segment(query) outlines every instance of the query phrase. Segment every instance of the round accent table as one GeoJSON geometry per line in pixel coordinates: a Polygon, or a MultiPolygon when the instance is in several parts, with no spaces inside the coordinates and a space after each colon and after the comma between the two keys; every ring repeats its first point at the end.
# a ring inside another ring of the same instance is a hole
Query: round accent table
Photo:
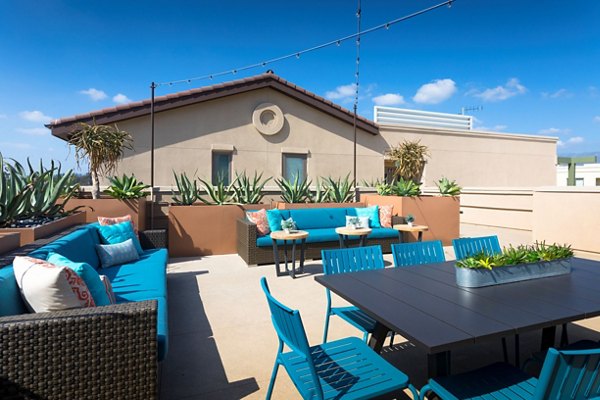
{"type": "Polygon", "coordinates": [[[367,241],[367,237],[373,230],[369,228],[357,228],[339,227],[335,229],[335,230],[339,237],[340,248],[345,248],[349,247],[349,236],[359,236],[359,247],[365,246],[367,241]]]}
{"type": "Polygon", "coordinates": [[[304,259],[305,241],[309,234],[308,232],[300,230],[291,231],[288,233],[282,230],[280,231],[273,231],[270,235],[273,244],[274,260],[277,276],[280,276],[284,274],[280,269],[280,265],[278,245],[278,240],[283,240],[284,252],[284,259],[285,271],[294,279],[296,272],[302,273],[304,269],[304,259]],[[296,271],[296,247],[298,240],[300,243],[300,258],[298,268],[296,271]],[[288,260],[288,241],[291,242],[291,258],[288,260]],[[291,264],[291,269],[289,268],[289,264],[291,264]]]}
{"type": "Polygon", "coordinates": [[[422,225],[414,225],[410,226],[407,224],[395,224],[397,225],[393,225],[393,229],[398,230],[399,232],[399,239],[400,243],[404,242],[403,234],[406,232],[418,232],[418,241],[421,242],[423,236],[423,232],[429,230],[428,226],[422,225]]]}

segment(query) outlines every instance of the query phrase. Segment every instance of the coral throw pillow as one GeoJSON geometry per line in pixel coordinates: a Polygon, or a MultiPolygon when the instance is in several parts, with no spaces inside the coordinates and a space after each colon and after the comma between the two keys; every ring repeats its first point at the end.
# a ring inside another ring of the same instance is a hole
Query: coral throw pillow
{"type": "Polygon", "coordinates": [[[112,225],[127,221],[132,222],[135,231],[137,234],[137,228],[134,223],[130,214],[127,215],[119,217],[103,217],[99,216],[98,221],[101,226],[112,225]]]}
{"type": "Polygon", "coordinates": [[[94,307],[95,303],[90,291],[81,277],[68,267],[55,265],[46,261],[30,257],[24,257],[16,256],[13,265],[16,280],[26,304],[35,312],[47,312],[86,307],[94,307]]]}
{"type": "Polygon", "coordinates": [[[246,217],[247,215],[248,220],[256,224],[259,236],[265,236],[271,232],[268,221],[266,209],[261,209],[255,212],[246,212],[246,217]]]}
{"type": "Polygon", "coordinates": [[[379,206],[379,216],[381,227],[388,228],[392,228],[392,219],[393,205],[382,205],[384,206],[379,206]]]}

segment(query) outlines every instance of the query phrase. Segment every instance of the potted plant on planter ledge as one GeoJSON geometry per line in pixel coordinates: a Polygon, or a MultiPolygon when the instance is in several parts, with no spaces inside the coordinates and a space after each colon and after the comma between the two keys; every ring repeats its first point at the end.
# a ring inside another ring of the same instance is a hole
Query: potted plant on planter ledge
{"type": "Polygon", "coordinates": [[[530,245],[523,245],[515,247],[504,248],[503,252],[496,254],[491,254],[483,252],[463,259],[456,262],[455,267],[457,285],[463,287],[481,287],[519,281],[567,274],[571,272],[571,260],[573,253],[570,246],[554,244],[548,245],[543,242],[537,243],[530,245]]]}

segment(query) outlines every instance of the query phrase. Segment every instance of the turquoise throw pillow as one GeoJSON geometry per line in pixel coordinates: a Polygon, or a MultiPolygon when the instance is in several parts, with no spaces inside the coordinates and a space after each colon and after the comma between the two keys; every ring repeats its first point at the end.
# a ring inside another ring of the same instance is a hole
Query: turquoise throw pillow
{"type": "Polygon", "coordinates": [[[267,218],[269,226],[269,227],[272,233],[274,231],[278,231],[282,230],[281,225],[283,218],[279,209],[271,209],[271,210],[267,210],[267,218]]]}
{"type": "Polygon", "coordinates": [[[96,250],[100,259],[102,267],[106,268],[114,265],[118,265],[133,261],[138,260],[139,256],[131,239],[128,239],[122,243],[103,245],[96,245],[96,250]]]}
{"type": "Polygon", "coordinates": [[[134,229],[132,222],[127,221],[116,224],[101,226],[98,227],[100,236],[104,244],[116,244],[121,243],[129,239],[131,239],[136,250],[139,255],[143,255],[143,250],[134,229]]]}
{"type": "Polygon", "coordinates": [[[381,226],[379,218],[379,208],[376,204],[375,206],[360,208],[356,208],[356,213],[358,217],[369,217],[370,227],[373,228],[380,228],[381,226]]]}
{"type": "Polygon", "coordinates": [[[90,291],[96,305],[99,306],[103,306],[111,304],[103,283],[102,282],[99,275],[95,269],[86,263],[74,262],[58,253],[50,252],[47,258],[47,261],[55,265],[69,268],[75,272],[85,283],[90,291]]]}

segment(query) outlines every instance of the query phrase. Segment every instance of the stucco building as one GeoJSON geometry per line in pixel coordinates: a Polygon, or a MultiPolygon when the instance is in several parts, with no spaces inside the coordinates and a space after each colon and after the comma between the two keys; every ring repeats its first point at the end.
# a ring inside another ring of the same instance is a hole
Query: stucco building
{"type": "MultiPolygon", "coordinates": [[[[314,181],[319,176],[345,177],[353,171],[353,115],[350,111],[293,84],[272,73],[268,72],[252,77],[162,96],[155,98],[155,186],[169,188],[174,185],[173,172],[186,172],[206,179],[231,178],[235,171],[263,172],[265,176],[281,177],[306,176],[314,181]]],[[[553,185],[556,180],[556,138],[454,129],[409,126],[379,123],[360,117],[357,121],[357,182],[384,178],[385,152],[405,139],[417,139],[429,147],[431,156],[425,168],[424,183],[429,187],[442,176],[457,180],[463,186],[532,186],[553,185]]],[[[151,123],[149,99],[71,117],[61,118],[48,125],[53,135],[65,139],[78,123],[117,124],[120,129],[128,131],[134,139],[134,150],[127,152],[119,167],[119,173],[133,173],[145,182],[150,182],[151,123]]]]}

